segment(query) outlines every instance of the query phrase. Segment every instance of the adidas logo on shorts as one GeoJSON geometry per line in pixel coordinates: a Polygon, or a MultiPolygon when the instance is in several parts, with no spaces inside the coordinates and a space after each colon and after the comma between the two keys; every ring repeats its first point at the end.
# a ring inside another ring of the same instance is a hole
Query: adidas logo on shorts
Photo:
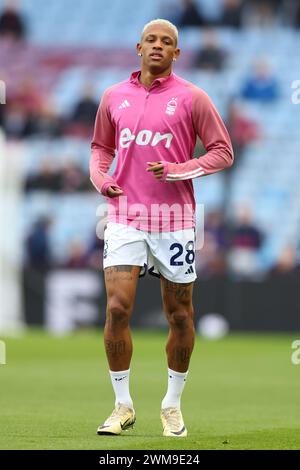
{"type": "Polygon", "coordinates": [[[194,270],[192,266],[188,267],[190,268],[184,273],[187,274],[193,274],[194,272],[194,270]]]}

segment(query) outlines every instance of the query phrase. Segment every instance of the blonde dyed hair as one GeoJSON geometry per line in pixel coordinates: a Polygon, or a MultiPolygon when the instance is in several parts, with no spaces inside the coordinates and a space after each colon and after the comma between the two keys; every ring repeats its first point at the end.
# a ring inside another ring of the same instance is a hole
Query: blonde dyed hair
{"type": "Polygon", "coordinates": [[[141,37],[143,38],[144,35],[146,31],[150,26],[154,26],[159,25],[167,27],[170,29],[171,29],[174,34],[176,41],[176,45],[177,47],[178,39],[178,30],[176,26],[174,24],[167,20],[158,18],[147,23],[144,27],[142,31],[141,37]]]}

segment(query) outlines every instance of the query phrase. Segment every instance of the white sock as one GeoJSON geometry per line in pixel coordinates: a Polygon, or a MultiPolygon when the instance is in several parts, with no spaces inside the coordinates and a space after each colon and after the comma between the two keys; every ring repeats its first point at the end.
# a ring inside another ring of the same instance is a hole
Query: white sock
{"type": "Polygon", "coordinates": [[[167,392],[162,402],[161,406],[164,410],[164,408],[173,407],[180,409],[180,401],[181,397],[185,384],[188,373],[188,371],[183,373],[172,370],[168,368],[168,387],[167,392]]]}
{"type": "Polygon", "coordinates": [[[115,371],[109,371],[110,373],[112,384],[115,394],[115,405],[121,403],[126,405],[131,408],[133,408],[133,402],[129,390],[129,382],[130,368],[129,370],[113,372],[115,371]]]}

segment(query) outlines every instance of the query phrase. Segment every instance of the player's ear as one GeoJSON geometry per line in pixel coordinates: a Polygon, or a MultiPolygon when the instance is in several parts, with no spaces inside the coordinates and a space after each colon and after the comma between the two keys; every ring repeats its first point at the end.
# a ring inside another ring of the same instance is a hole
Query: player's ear
{"type": "Polygon", "coordinates": [[[141,52],[142,47],[140,43],[137,43],[136,48],[138,55],[142,53],[141,52]]]}
{"type": "Polygon", "coordinates": [[[176,48],[174,55],[174,58],[177,59],[179,58],[181,51],[179,48],[176,48]]]}

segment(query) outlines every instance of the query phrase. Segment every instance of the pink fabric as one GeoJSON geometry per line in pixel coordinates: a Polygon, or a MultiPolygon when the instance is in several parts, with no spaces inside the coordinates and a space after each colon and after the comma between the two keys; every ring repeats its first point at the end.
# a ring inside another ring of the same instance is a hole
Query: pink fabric
{"type": "Polygon", "coordinates": [[[139,72],[134,72],[129,79],[106,90],[100,104],[96,120],[90,166],[91,179],[96,189],[106,196],[109,185],[123,189],[124,197],[109,199],[109,220],[130,224],[138,218],[137,228],[144,230],[163,231],[170,231],[194,226],[195,203],[192,179],[219,171],[231,165],[233,161],[233,151],[228,133],[217,111],[205,92],[174,74],[155,80],[149,90],[138,81],[139,72]],[[164,174],[163,181],[157,181],[151,172],[146,172],[148,161],[164,162],[164,174]],[[192,158],[198,134],[207,152],[202,158],[192,158]],[[116,148],[118,153],[116,169],[112,177],[107,174],[113,160],[116,148]],[[169,207],[173,205],[171,221],[169,215],[169,207]]]}
{"type": "Polygon", "coordinates": [[[107,190],[109,186],[119,187],[116,182],[111,176],[107,175],[107,173],[112,163],[115,153],[115,133],[113,124],[110,120],[108,104],[108,99],[109,91],[106,91],[103,96],[100,104],[96,119],[95,128],[96,131],[94,137],[91,147],[90,172],[90,178],[93,184],[98,191],[105,195],[107,194],[107,190]]]}
{"type": "Polygon", "coordinates": [[[194,129],[199,136],[207,152],[202,158],[194,158],[183,163],[178,164],[174,163],[167,163],[166,180],[172,182],[194,178],[211,174],[224,169],[232,165],[233,161],[233,151],[229,136],[224,124],[213,103],[205,92],[194,86],[191,88],[192,96],[192,118],[194,129]]]}

